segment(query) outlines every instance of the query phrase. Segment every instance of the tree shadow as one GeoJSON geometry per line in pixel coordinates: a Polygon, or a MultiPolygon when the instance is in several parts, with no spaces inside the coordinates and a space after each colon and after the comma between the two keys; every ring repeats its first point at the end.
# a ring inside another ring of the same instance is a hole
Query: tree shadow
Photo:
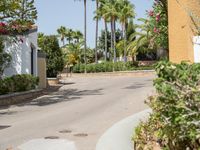
{"type": "Polygon", "coordinates": [[[17,106],[31,105],[40,106],[45,106],[54,104],[63,102],[76,100],[80,99],[85,96],[99,95],[103,95],[102,90],[104,89],[87,90],[70,89],[66,89],[68,90],[63,90],[46,95],[43,96],[35,99],[29,102],[24,103],[17,106]]]}
{"type": "Polygon", "coordinates": [[[146,85],[142,83],[134,83],[134,84],[126,87],[123,89],[132,89],[130,90],[134,89],[137,89],[145,87],[146,85]]]}

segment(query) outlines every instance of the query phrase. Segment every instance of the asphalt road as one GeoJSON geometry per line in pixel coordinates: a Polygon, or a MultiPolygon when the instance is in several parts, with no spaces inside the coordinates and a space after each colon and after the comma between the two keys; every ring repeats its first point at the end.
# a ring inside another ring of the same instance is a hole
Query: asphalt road
{"type": "Polygon", "coordinates": [[[49,138],[56,138],[69,140],[74,142],[78,150],[94,150],[98,140],[105,131],[114,124],[122,119],[148,108],[144,103],[144,100],[153,93],[152,80],[155,77],[151,76],[136,77],[132,76],[97,76],[93,77],[79,77],[69,78],[65,81],[66,83],[58,92],[43,96],[30,102],[16,106],[11,106],[9,109],[0,109],[0,150],[6,150],[6,148],[11,148],[14,150],[20,145],[34,139],[49,138]]]}

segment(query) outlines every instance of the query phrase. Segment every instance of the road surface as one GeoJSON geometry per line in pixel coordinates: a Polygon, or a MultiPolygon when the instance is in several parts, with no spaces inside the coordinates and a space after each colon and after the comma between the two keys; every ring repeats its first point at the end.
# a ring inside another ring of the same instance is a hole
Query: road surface
{"type": "Polygon", "coordinates": [[[105,76],[83,77],[73,77],[65,80],[66,84],[56,92],[49,95],[46,95],[27,103],[16,106],[11,106],[9,109],[0,109],[0,150],[6,150],[6,148],[11,148],[14,150],[21,145],[35,139],[41,139],[45,138],[49,140],[54,139],[65,139],[74,143],[77,149],[78,150],[94,150],[98,140],[104,132],[114,124],[122,119],[148,108],[144,103],[144,100],[153,93],[152,80],[155,76],[145,76],[141,77],[127,76],[105,76]]]}

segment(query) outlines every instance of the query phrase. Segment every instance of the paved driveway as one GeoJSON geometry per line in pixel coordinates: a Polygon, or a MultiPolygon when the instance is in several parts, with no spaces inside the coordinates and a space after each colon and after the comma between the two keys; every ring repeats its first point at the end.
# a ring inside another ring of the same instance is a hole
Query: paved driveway
{"type": "Polygon", "coordinates": [[[19,146],[31,140],[38,139],[63,139],[74,143],[78,150],[94,150],[97,142],[101,135],[111,126],[122,119],[147,108],[147,106],[143,103],[147,96],[151,95],[153,91],[152,82],[153,76],[140,77],[122,76],[114,76],[110,77],[100,76],[96,77],[76,77],[65,80],[66,83],[58,92],[38,98],[28,103],[17,106],[13,106],[8,109],[4,109],[0,110],[0,150],[4,150],[9,147],[15,149],[19,146]]]}

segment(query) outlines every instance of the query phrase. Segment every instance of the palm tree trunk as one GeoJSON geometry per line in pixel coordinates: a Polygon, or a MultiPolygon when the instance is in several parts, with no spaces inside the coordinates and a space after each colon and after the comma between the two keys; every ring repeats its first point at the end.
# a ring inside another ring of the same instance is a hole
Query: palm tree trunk
{"type": "Polygon", "coordinates": [[[104,20],[105,26],[105,61],[107,61],[107,53],[108,49],[107,42],[107,32],[108,28],[107,30],[107,24],[106,19],[104,20]]]}
{"type": "Polygon", "coordinates": [[[126,25],[124,25],[124,62],[127,62],[127,55],[126,57],[127,53],[127,37],[126,33],[127,35],[126,30],[126,25]]]}
{"type": "MultiPolygon", "coordinates": [[[[121,27],[122,27],[122,31],[121,35],[124,40],[124,26],[122,22],[121,27]]],[[[125,54],[123,57],[124,58],[125,54]]],[[[123,40],[123,42],[124,42],[124,41],[123,40]]],[[[125,49],[125,46],[124,47],[125,49]]],[[[124,53],[125,53],[125,52],[124,51],[124,53]]],[[[124,59],[124,60],[125,60],[126,59],[124,59]]]]}
{"type": "Polygon", "coordinates": [[[84,0],[84,59],[85,69],[85,73],[87,73],[86,68],[87,61],[86,63],[87,59],[86,61],[86,54],[87,44],[86,39],[87,41],[87,34],[86,36],[87,32],[87,13],[86,8],[87,10],[86,1],[87,0],[84,0]]]}
{"type": "Polygon", "coordinates": [[[113,20],[113,43],[114,57],[114,62],[118,61],[116,59],[116,32],[115,34],[116,30],[116,23],[114,18],[113,20]]]}
{"type": "MultiPolygon", "coordinates": [[[[95,61],[96,65],[98,62],[97,53],[98,39],[98,23],[99,21],[97,16],[96,21],[96,35],[95,48],[95,61]]],[[[98,10],[99,5],[99,1],[97,0],[96,1],[96,10],[98,10]]]]}
{"type": "MultiPolygon", "coordinates": [[[[111,52],[115,51],[113,49],[114,46],[113,45],[113,20],[111,18],[111,52]]],[[[112,60],[114,58],[113,56],[112,60]]]]}
{"type": "Polygon", "coordinates": [[[63,45],[64,46],[65,45],[65,41],[63,40],[62,39],[63,45]]]}

